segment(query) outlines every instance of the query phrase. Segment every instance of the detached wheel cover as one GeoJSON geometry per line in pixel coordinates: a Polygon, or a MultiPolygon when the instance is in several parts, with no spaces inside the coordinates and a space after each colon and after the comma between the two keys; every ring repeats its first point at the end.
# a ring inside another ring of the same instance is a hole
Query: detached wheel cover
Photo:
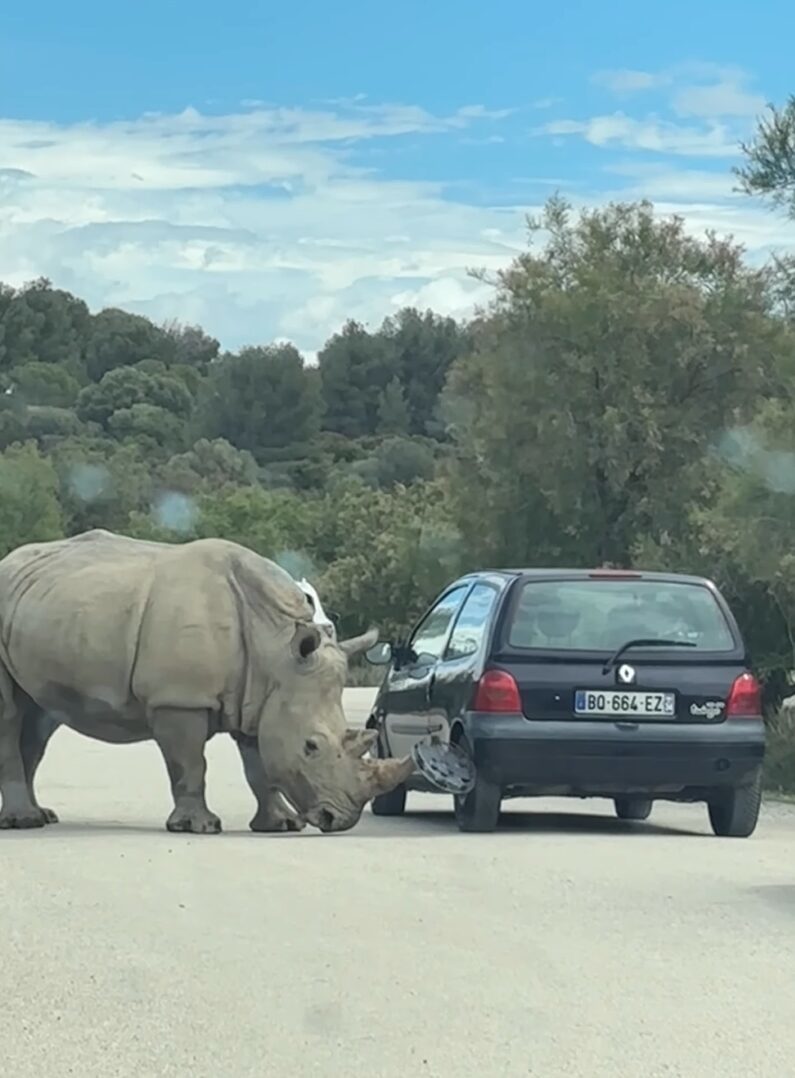
{"type": "Polygon", "coordinates": [[[472,759],[460,745],[444,743],[436,738],[417,742],[412,749],[411,755],[417,769],[431,784],[444,793],[462,796],[470,792],[475,787],[476,773],[472,759]]]}

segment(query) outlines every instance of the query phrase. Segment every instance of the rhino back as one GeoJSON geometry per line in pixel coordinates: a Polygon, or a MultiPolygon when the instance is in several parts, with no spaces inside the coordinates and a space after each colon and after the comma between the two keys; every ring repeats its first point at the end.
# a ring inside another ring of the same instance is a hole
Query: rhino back
{"type": "Polygon", "coordinates": [[[0,562],[0,657],[10,676],[35,702],[66,720],[84,715],[88,733],[99,735],[94,726],[110,723],[109,740],[137,740],[141,718],[130,698],[130,678],[135,658],[138,628],[146,601],[155,551],[114,542],[119,536],[90,535],[50,543],[30,544],[17,549],[0,562]]]}
{"type": "Polygon", "coordinates": [[[151,706],[202,707],[218,712],[223,729],[254,732],[261,707],[271,688],[271,673],[277,669],[282,678],[297,623],[311,624],[312,615],[303,594],[291,577],[274,563],[237,544],[221,539],[206,539],[184,544],[175,558],[157,563],[150,597],[144,612],[133,682],[134,695],[151,706]]]}
{"type": "Polygon", "coordinates": [[[147,542],[96,530],[69,539],[20,547],[0,562],[0,658],[14,680],[41,706],[61,713],[69,723],[91,736],[132,741],[146,735],[147,715],[157,706],[216,711],[225,729],[239,728],[244,711],[252,723],[268,689],[267,670],[274,656],[284,655],[297,621],[312,620],[302,593],[290,576],[273,563],[236,544],[215,538],[180,544],[147,542]]]}

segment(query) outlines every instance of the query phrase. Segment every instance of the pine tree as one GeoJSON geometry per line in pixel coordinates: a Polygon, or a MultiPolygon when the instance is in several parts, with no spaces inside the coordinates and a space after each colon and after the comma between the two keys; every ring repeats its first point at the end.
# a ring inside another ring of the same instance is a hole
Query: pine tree
{"type": "Polygon", "coordinates": [[[410,418],[403,388],[398,378],[394,377],[381,393],[378,406],[378,421],[379,433],[386,434],[405,434],[409,431],[410,418]]]}

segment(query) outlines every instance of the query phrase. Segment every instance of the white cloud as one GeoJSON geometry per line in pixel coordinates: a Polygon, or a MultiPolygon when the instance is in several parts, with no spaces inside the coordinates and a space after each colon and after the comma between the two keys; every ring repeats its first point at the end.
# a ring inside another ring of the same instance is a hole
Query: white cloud
{"type": "Polygon", "coordinates": [[[710,119],[728,117],[754,117],[764,110],[766,103],[761,95],[749,92],[736,80],[725,79],[706,85],[695,85],[684,87],[675,94],[672,103],[675,112],[682,116],[704,117],[710,119]]]}
{"type": "Polygon", "coordinates": [[[703,62],[690,62],[654,72],[625,69],[598,71],[592,80],[617,95],[626,96],[646,91],[668,89],[672,111],[681,117],[697,117],[709,120],[717,120],[732,117],[746,118],[756,116],[765,106],[766,102],[762,96],[747,89],[749,74],[740,68],[703,62]]]}
{"type": "MultiPolygon", "coordinates": [[[[353,148],[374,139],[379,150],[401,136],[494,139],[507,112],[469,104],[444,117],[410,105],[378,105],[359,98],[309,110],[273,108],[256,101],[238,113],[214,117],[191,110],[115,123],[54,124],[0,119],[0,279],[17,286],[41,274],[86,299],[93,309],[112,304],[162,320],[173,318],[200,323],[227,347],[289,337],[309,356],[350,316],[372,326],[408,302],[462,317],[489,296],[487,288],[468,274],[470,267],[498,270],[526,245],[525,213],[536,213],[551,184],[568,194],[576,190],[578,206],[604,201],[606,192],[588,194],[588,182],[568,182],[559,164],[535,177],[505,177],[523,196],[510,205],[489,205],[481,190],[475,206],[449,196],[449,184],[391,179],[354,163],[353,148]]],[[[614,163],[615,188],[608,197],[651,197],[683,214],[695,230],[709,225],[734,231],[754,252],[794,240],[785,222],[732,193],[727,158],[737,150],[727,126],[714,123],[684,125],[617,114],[584,121],[561,120],[542,129],[562,139],[578,134],[596,146],[658,152],[655,168],[641,168],[636,158],[614,163]],[[681,169],[674,161],[697,156],[714,159],[717,171],[681,169]]]]}
{"type": "Polygon", "coordinates": [[[565,118],[545,125],[538,131],[557,137],[577,134],[594,145],[618,147],[673,155],[711,157],[732,157],[737,155],[741,138],[747,134],[751,121],[764,109],[765,101],[761,95],[748,89],[749,76],[743,69],[702,62],[690,62],[655,72],[627,69],[598,71],[591,80],[621,98],[645,95],[643,101],[652,100],[656,109],[641,116],[631,116],[622,111],[594,116],[584,120],[565,118]]]}
{"type": "Polygon", "coordinates": [[[648,90],[660,85],[661,75],[639,70],[625,69],[598,71],[593,77],[594,82],[617,94],[625,94],[648,90]]]}
{"type": "Polygon", "coordinates": [[[486,128],[509,113],[468,104],[446,117],[409,105],[375,105],[359,100],[317,110],[273,109],[252,101],[247,112],[208,117],[191,108],[172,116],[154,114],[122,123],[61,125],[13,120],[0,120],[0,279],[18,285],[42,273],[87,299],[93,308],[112,303],[160,319],[175,317],[201,323],[228,347],[288,335],[310,355],[348,316],[376,324],[408,295],[434,297],[441,312],[463,314],[483,289],[467,275],[470,266],[501,267],[523,243],[523,218],[520,209],[478,208],[443,199],[440,184],[390,180],[350,162],[353,142],[486,128]]]}
{"type": "Polygon", "coordinates": [[[616,146],[624,148],[687,156],[716,157],[734,157],[737,153],[737,142],[731,139],[728,129],[722,125],[713,125],[703,128],[681,125],[653,118],[639,120],[618,112],[613,114],[597,116],[584,121],[566,119],[551,122],[540,127],[539,132],[555,136],[579,135],[595,146],[616,146]]]}

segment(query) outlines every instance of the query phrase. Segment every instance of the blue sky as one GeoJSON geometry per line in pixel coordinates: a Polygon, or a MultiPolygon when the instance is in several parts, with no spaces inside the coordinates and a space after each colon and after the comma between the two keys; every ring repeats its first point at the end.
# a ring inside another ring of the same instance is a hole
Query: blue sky
{"type": "Polygon", "coordinates": [[[524,218],[557,189],[578,205],[595,205],[611,198],[651,198],[662,213],[681,212],[694,231],[732,231],[757,259],[773,248],[795,246],[795,229],[763,207],[731,190],[738,145],[768,101],[781,103],[795,88],[791,56],[795,8],[778,0],[755,6],[711,0],[649,4],[645,21],[630,2],[532,5],[513,0],[406,2],[388,10],[361,0],[296,0],[290,5],[242,0],[145,1],[123,5],[74,0],[65,16],[56,0],[40,0],[31,16],[21,7],[4,12],[0,64],[0,278],[16,285],[42,273],[84,296],[94,308],[113,303],[161,319],[200,322],[228,347],[290,337],[310,356],[349,315],[372,325],[407,302],[462,316],[489,294],[467,269],[504,266],[525,244],[524,218]]]}

